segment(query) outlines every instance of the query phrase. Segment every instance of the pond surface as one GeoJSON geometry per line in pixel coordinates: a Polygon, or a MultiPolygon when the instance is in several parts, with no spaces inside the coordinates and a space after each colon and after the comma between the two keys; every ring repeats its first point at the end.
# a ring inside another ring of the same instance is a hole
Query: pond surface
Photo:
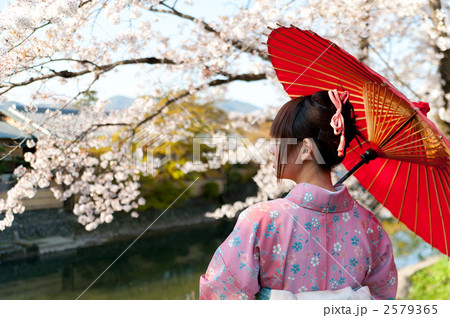
{"type": "Polygon", "coordinates": [[[417,236],[403,224],[392,219],[389,221],[384,221],[382,224],[387,231],[392,242],[395,260],[398,270],[408,265],[415,264],[426,258],[436,255],[444,255],[423,240],[417,236]]]}
{"type": "MultiPolygon", "coordinates": [[[[0,299],[76,299],[83,293],[80,299],[198,299],[198,287],[200,276],[205,272],[215,250],[232,231],[235,221],[223,221],[187,230],[142,237],[130,248],[84,293],[86,289],[134,240],[111,243],[105,245],[74,250],[70,252],[61,253],[30,259],[0,264],[0,299]]],[[[416,263],[423,258],[439,253],[400,224],[394,226],[391,222],[389,234],[393,243],[396,262],[398,269],[410,264],[416,263]]]]}

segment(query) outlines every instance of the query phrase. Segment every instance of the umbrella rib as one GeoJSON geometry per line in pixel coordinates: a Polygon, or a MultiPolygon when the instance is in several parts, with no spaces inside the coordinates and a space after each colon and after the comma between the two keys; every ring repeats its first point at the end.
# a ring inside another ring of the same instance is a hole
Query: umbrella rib
{"type": "MultiPolygon", "coordinates": [[[[303,86],[314,88],[319,88],[324,90],[328,90],[328,88],[324,88],[312,85],[300,84],[303,86]]],[[[306,96],[307,95],[301,94],[290,94],[288,93],[289,96],[298,97],[306,96]]],[[[352,96],[352,94],[349,95],[352,96]]]]}
{"type": "Polygon", "coordinates": [[[403,115],[397,114],[399,113],[395,111],[397,110],[389,109],[387,108],[384,112],[384,113],[389,115],[387,117],[388,123],[390,123],[395,121],[399,121],[403,118],[405,118],[401,116],[403,115]]]}
{"type": "MultiPolygon", "coordinates": [[[[317,85],[312,85],[297,83],[290,82],[284,81],[280,81],[280,83],[285,84],[295,85],[299,85],[303,87],[307,87],[316,88],[322,90],[328,90],[328,88],[319,86],[317,85]]],[[[299,96],[303,96],[305,95],[301,95],[299,96]]]]}
{"type": "MultiPolygon", "coordinates": [[[[431,143],[425,143],[418,145],[412,145],[408,147],[404,147],[400,149],[395,149],[391,150],[391,149],[384,150],[384,153],[389,154],[395,155],[408,154],[425,156],[431,158],[446,158],[447,156],[445,150],[438,146],[442,146],[443,145],[439,142],[431,143]]],[[[407,145],[409,144],[404,144],[407,145]]]]}
{"type": "Polygon", "coordinates": [[[376,107],[373,107],[373,105],[375,105],[376,96],[375,91],[375,87],[374,85],[370,85],[371,89],[370,99],[372,107],[369,108],[371,115],[371,122],[372,120],[371,127],[371,131],[372,135],[370,139],[372,139],[373,140],[376,136],[376,112],[377,112],[376,107]]]}
{"type": "MultiPolygon", "coordinates": [[[[421,154],[417,154],[414,152],[409,152],[402,156],[402,153],[397,153],[399,154],[394,153],[392,154],[388,153],[386,154],[396,158],[404,157],[405,158],[422,158],[428,161],[428,159],[438,159],[447,158],[447,156],[439,155],[432,156],[432,155],[425,157],[421,154]]],[[[442,167],[442,162],[441,165],[442,167]]]]}
{"type": "MultiPolygon", "coordinates": [[[[424,149],[424,151],[431,151],[443,153],[446,157],[446,153],[443,147],[442,141],[432,134],[429,134],[421,138],[416,139],[408,143],[402,145],[407,145],[412,143],[419,142],[425,140],[430,140],[430,142],[426,143],[427,142],[422,142],[421,144],[424,149]],[[441,147],[436,147],[436,146],[440,146],[441,147]]],[[[424,125],[422,128],[410,134],[403,136],[404,137],[396,141],[397,143],[407,139],[418,134],[422,136],[421,132],[425,132],[429,130],[427,126],[424,125]]],[[[397,146],[390,148],[385,148],[391,151],[392,151],[402,146],[397,146]]],[[[418,146],[416,147],[406,147],[402,149],[417,148],[418,148],[418,146]]],[[[409,130],[413,130],[410,128],[405,131],[405,132],[409,130]]],[[[392,139],[395,140],[395,138],[392,139]]]]}
{"type": "Polygon", "coordinates": [[[365,110],[365,106],[363,96],[361,91],[361,96],[359,96],[358,95],[357,100],[351,102],[357,104],[359,105],[355,108],[354,109],[355,111],[364,112],[365,110]]]}
{"type": "Polygon", "coordinates": [[[367,189],[367,191],[370,191],[370,187],[371,188],[373,184],[376,180],[381,172],[384,168],[388,162],[388,160],[385,160],[384,164],[383,165],[379,170],[376,175],[373,179],[371,183],[367,189]]]}
{"type": "Polygon", "coordinates": [[[415,220],[414,233],[416,236],[417,232],[417,218],[418,214],[419,198],[419,191],[420,169],[421,165],[418,165],[417,172],[417,188],[416,203],[415,220]]]}
{"type": "Polygon", "coordinates": [[[361,132],[362,131],[364,131],[368,128],[365,127],[361,127],[363,128],[359,128],[357,129],[361,132]]]}
{"type": "MultiPolygon", "coordinates": [[[[389,104],[387,105],[383,104],[383,106],[386,106],[386,114],[381,117],[385,118],[385,122],[384,122],[382,127],[379,128],[384,128],[384,124],[386,124],[386,125],[394,121],[396,121],[396,125],[402,117],[397,117],[396,119],[395,117],[397,114],[398,107],[400,106],[400,103],[396,103],[396,107],[395,110],[392,110],[392,103],[394,99],[395,95],[389,89],[390,97],[389,104]],[[387,116],[388,113],[390,116],[389,120],[386,122],[387,116]]],[[[377,144],[381,144],[384,137],[386,139],[386,135],[384,136],[380,133],[377,139],[377,144]]],[[[385,91],[388,90],[386,86],[385,91]]],[[[391,128],[391,130],[389,132],[393,130],[391,128]]]]}
{"type": "MultiPolygon", "coordinates": [[[[409,138],[422,132],[427,130],[427,127],[423,127],[417,130],[410,134],[405,134],[409,131],[415,130],[413,129],[421,123],[418,120],[416,123],[411,126],[407,128],[405,126],[404,134],[402,135],[399,134],[390,140],[391,143],[394,143],[394,141],[397,143],[409,138]],[[400,137],[403,136],[401,139],[396,139],[400,137]]],[[[426,137],[424,138],[428,138],[430,137],[426,137]]]]}
{"type": "MultiPolygon", "coordinates": [[[[319,47],[319,49],[323,50],[323,47],[327,47],[326,51],[327,50],[332,49],[329,51],[332,51],[341,57],[346,63],[346,64],[351,66],[356,72],[361,74],[361,76],[365,77],[367,76],[373,79],[378,80],[376,77],[363,67],[361,69],[361,62],[346,52],[341,49],[333,42],[329,41],[329,45],[322,42],[319,42],[317,38],[312,36],[311,34],[306,34],[307,37],[320,44],[322,47],[319,47]]],[[[293,26],[296,30],[303,31],[295,26],[293,26]]],[[[343,61],[337,60],[338,63],[341,63],[343,61]]],[[[334,60],[334,55],[330,55],[334,60]]],[[[292,31],[288,30],[289,32],[293,33],[292,31]]]]}
{"type": "Polygon", "coordinates": [[[408,158],[422,158],[427,160],[434,159],[441,159],[446,158],[446,156],[440,155],[429,155],[425,157],[423,154],[416,154],[416,152],[412,151],[408,151],[410,152],[402,153],[388,153],[390,152],[384,153],[388,158],[393,157],[397,158],[401,157],[408,158]]]}
{"type": "MultiPolygon", "coordinates": [[[[397,135],[396,137],[392,138],[391,142],[394,143],[394,139],[396,143],[397,143],[404,140],[409,138],[412,136],[416,135],[425,130],[426,130],[426,127],[416,130],[412,133],[410,134],[406,134],[406,132],[413,130],[418,124],[419,126],[419,122],[418,120],[415,124],[408,128],[404,131],[405,133],[401,139],[397,140],[395,139],[397,138],[403,135],[397,135]]],[[[423,139],[427,139],[430,137],[424,137],[424,138],[417,140],[413,140],[415,141],[419,141],[423,139]]],[[[388,149],[392,149],[390,148],[385,148],[388,149]]]]}
{"type": "MultiPolygon", "coordinates": [[[[406,195],[406,189],[409,179],[411,168],[411,163],[408,163],[408,170],[406,179],[404,192],[401,205],[401,208],[400,208],[398,220],[400,221],[403,209],[405,199],[406,195]]],[[[400,167],[401,163],[400,160],[396,172],[393,179],[394,181],[396,177],[400,167]]],[[[392,180],[391,186],[392,186],[393,182],[392,180]]]]}
{"type": "Polygon", "coordinates": [[[429,221],[430,227],[430,237],[431,241],[430,243],[432,246],[433,242],[433,238],[432,225],[431,204],[429,188],[428,171],[425,167],[424,169],[426,182],[426,186],[428,202],[429,221]]]}
{"type": "Polygon", "coordinates": [[[407,162],[411,162],[419,164],[426,166],[433,166],[437,168],[441,168],[441,165],[439,161],[437,164],[436,160],[437,161],[436,159],[442,159],[440,158],[434,158],[434,160],[428,159],[430,160],[420,160],[420,158],[418,159],[411,160],[411,158],[394,157],[393,160],[399,160],[407,162]]]}
{"type": "MultiPolygon", "coordinates": [[[[328,90],[328,88],[321,87],[312,85],[301,84],[302,86],[314,88],[318,88],[324,90],[328,90]]],[[[292,97],[292,98],[305,96],[306,95],[300,94],[290,94],[288,93],[289,96],[292,97]]],[[[358,120],[358,118],[362,118],[365,119],[365,117],[359,117],[355,119],[358,120]]],[[[356,102],[352,101],[351,103],[353,104],[354,103],[358,103],[360,102],[356,102]]],[[[352,96],[352,94],[349,95],[352,96]]]]}
{"type": "MultiPolygon", "coordinates": [[[[441,223],[444,235],[444,238],[446,253],[448,256],[448,252],[447,237],[446,232],[444,224],[442,209],[438,194],[438,190],[434,173],[435,169],[431,168],[431,172],[435,189],[436,192],[435,192],[439,210],[441,219],[441,223]]],[[[447,207],[448,205],[447,198],[444,196],[445,199],[447,203],[447,207]]],[[[441,182],[441,186],[443,190],[443,186],[441,182]]]]}
{"type": "Polygon", "coordinates": [[[431,166],[442,167],[443,164],[446,157],[440,156],[429,156],[425,158],[422,157],[424,156],[418,155],[397,155],[385,154],[385,157],[389,159],[398,160],[409,162],[421,163],[427,166],[431,166]]]}
{"type": "MultiPolygon", "coordinates": [[[[363,96],[366,114],[369,113],[373,116],[373,114],[377,108],[375,105],[375,97],[372,95],[375,95],[374,88],[375,86],[380,87],[381,85],[374,83],[366,83],[363,88],[363,96]]],[[[374,123],[376,119],[370,119],[372,120],[367,124],[372,123],[372,125],[369,130],[374,135],[375,142],[378,146],[385,137],[381,134],[375,134],[374,130],[376,126],[374,123]]],[[[391,93],[391,98],[389,101],[389,105],[385,108],[389,111],[392,107],[392,104],[394,95],[389,89],[389,93],[391,93]]],[[[395,125],[391,128],[387,134],[387,136],[403,117],[398,117],[395,125]]],[[[398,109],[400,105],[398,101],[395,110],[391,113],[396,114],[398,109]]],[[[388,89],[385,87],[385,91],[388,89]]],[[[388,121],[391,122],[391,120],[388,121]]]]}
{"type": "MultiPolygon", "coordinates": [[[[350,148],[350,151],[347,151],[346,154],[350,153],[350,152],[354,151],[359,148],[359,145],[355,145],[355,147],[347,147],[350,148]]],[[[361,146],[366,143],[367,143],[367,140],[365,140],[365,141],[361,143],[361,146]]]]}
{"type": "MultiPolygon", "coordinates": [[[[326,82],[325,80],[318,77],[315,77],[311,75],[305,75],[304,73],[309,69],[328,76],[336,79],[339,80],[339,78],[328,73],[318,70],[314,68],[310,67],[309,68],[304,65],[297,63],[291,62],[292,64],[296,64],[306,68],[307,69],[302,71],[304,72],[297,72],[290,70],[284,69],[280,67],[272,67],[276,70],[279,70],[288,72],[294,74],[310,77],[317,80],[321,81],[326,82]]],[[[356,91],[359,87],[355,85],[352,85],[352,83],[348,81],[341,79],[342,81],[346,83],[350,86],[354,87],[356,91]]],[[[328,82],[335,85],[336,85],[336,82],[328,82]]],[[[274,55],[269,55],[272,56],[279,58],[278,57],[274,55]]],[[[279,59],[284,59],[280,57],[279,59]]]]}
{"type": "MultiPolygon", "coordinates": [[[[447,198],[447,194],[445,193],[445,189],[450,189],[450,187],[447,179],[449,178],[447,172],[449,171],[446,169],[444,169],[444,173],[442,173],[446,176],[443,176],[444,182],[445,180],[446,188],[444,187],[441,188],[444,190],[444,197],[446,201],[447,205],[447,210],[449,213],[450,215],[450,206],[449,202],[447,198]]],[[[442,185],[442,181],[441,176],[442,175],[438,174],[439,179],[441,183],[441,187],[442,185]]]]}
{"type": "MultiPolygon", "coordinates": [[[[301,59],[308,61],[313,63],[308,66],[276,55],[274,54],[269,53],[269,56],[274,57],[278,59],[283,60],[291,64],[293,64],[305,68],[305,70],[301,73],[290,71],[289,72],[297,74],[302,74],[311,69],[312,70],[322,74],[326,75],[335,79],[339,81],[341,80],[342,81],[353,87],[361,89],[360,88],[360,86],[353,84],[355,83],[348,80],[341,79],[343,77],[339,77],[323,71],[321,71],[311,66],[315,64],[324,68],[332,72],[335,71],[327,67],[323,66],[319,63],[314,63],[312,61],[287,51],[277,48],[275,48],[281,51],[283,51],[301,59]]],[[[349,76],[348,77],[348,78],[353,79],[355,79],[349,76]]],[[[288,70],[281,69],[281,70],[288,71],[288,70]]]]}
{"type": "MultiPolygon", "coordinates": [[[[394,94],[391,94],[391,98],[387,107],[389,109],[393,108],[392,107],[392,104],[394,100],[394,94]]],[[[386,135],[390,135],[389,134],[392,130],[393,127],[398,124],[398,123],[402,117],[400,116],[398,117],[397,117],[395,125],[393,125],[386,135]]],[[[397,114],[397,111],[400,106],[400,102],[396,102],[396,106],[394,112],[393,110],[393,114],[397,114]]],[[[381,135],[380,137],[377,141],[377,144],[380,144],[382,141],[381,135]]],[[[396,120],[394,119],[390,119],[389,122],[394,121],[396,120]]],[[[392,117],[394,117],[393,115],[392,117]]]]}
{"type": "Polygon", "coordinates": [[[404,121],[400,127],[396,128],[396,129],[390,136],[389,134],[386,140],[385,138],[381,144],[380,143],[380,148],[382,148],[389,142],[398,137],[398,133],[404,129],[414,118],[416,115],[417,114],[413,114],[412,116],[407,119],[409,120],[404,121]]]}
{"type": "MultiPolygon", "coordinates": [[[[382,121],[380,123],[380,130],[381,132],[384,131],[384,126],[385,128],[386,121],[388,117],[386,113],[389,113],[389,108],[385,113],[384,117],[383,115],[382,117],[382,121]]],[[[384,94],[383,99],[383,107],[386,103],[386,100],[387,94],[384,94]]],[[[377,143],[379,139],[380,138],[377,138],[377,143]]],[[[387,89],[385,87],[385,93],[387,89]]]]}
{"type": "MultiPolygon", "coordinates": [[[[302,83],[292,82],[279,80],[280,83],[288,84],[292,85],[312,87],[317,88],[328,91],[330,88],[320,86],[316,85],[309,85],[302,83]]],[[[279,70],[295,73],[296,73],[291,71],[278,68],[274,67],[274,69],[279,70]]],[[[328,84],[336,84],[334,83],[329,81],[321,80],[319,80],[328,84]]],[[[314,79],[318,79],[312,76],[306,75],[299,73],[296,74],[298,74],[309,77],[314,79]]],[[[357,97],[359,96],[351,93],[349,95],[353,97],[357,97]]]]}
{"type": "MultiPolygon", "coordinates": [[[[326,80],[316,77],[302,73],[280,68],[278,67],[272,67],[276,70],[279,70],[296,74],[306,77],[329,84],[333,85],[334,87],[336,84],[336,82],[334,82],[326,80]]],[[[293,85],[299,85],[303,86],[303,83],[293,82],[286,81],[282,81],[280,80],[281,83],[285,83],[293,85]]],[[[356,89],[354,90],[358,92],[358,90],[356,89]]],[[[353,95],[356,97],[359,97],[355,95],[353,95]]],[[[328,90],[329,90],[329,88],[325,89],[328,90]]]]}
{"type": "MultiPolygon", "coordinates": [[[[363,106],[363,108],[354,108],[355,111],[363,111],[365,110],[364,106],[364,102],[362,101],[352,101],[352,104],[355,103],[363,106]]],[[[360,96],[357,97],[362,100],[362,97],[360,96]]]]}
{"type": "Polygon", "coordinates": [[[399,161],[397,166],[397,170],[395,172],[394,176],[391,181],[391,184],[389,186],[388,192],[387,192],[385,197],[384,198],[383,205],[385,205],[388,197],[391,192],[392,187],[394,184],[395,179],[397,176],[398,171],[400,168],[400,166],[401,162],[399,161]]]}
{"type": "Polygon", "coordinates": [[[445,158],[447,158],[447,156],[443,154],[417,154],[417,151],[412,150],[404,153],[400,152],[384,152],[385,156],[389,158],[401,158],[399,157],[406,158],[422,158],[426,161],[435,162],[437,166],[441,166],[444,162],[445,158]]]}
{"type": "MultiPolygon", "coordinates": [[[[391,126],[390,130],[387,132],[386,136],[390,136],[391,134],[391,133],[397,126],[398,128],[398,123],[399,123],[402,118],[403,120],[405,113],[406,115],[407,111],[406,107],[403,108],[403,113],[399,116],[395,124],[391,126]]],[[[400,105],[402,100],[401,99],[397,99],[396,103],[397,105],[397,110],[400,105]]],[[[387,139],[384,139],[383,142],[379,143],[381,144],[385,143],[387,139]]],[[[409,119],[409,117],[407,121],[406,119],[404,123],[406,123],[409,119]]],[[[394,134],[397,132],[393,132],[392,134],[394,134]]],[[[389,140],[389,137],[388,138],[389,140]]]]}
{"type": "Polygon", "coordinates": [[[438,164],[436,164],[436,160],[423,160],[417,159],[419,160],[412,160],[411,158],[405,157],[407,158],[399,157],[387,157],[385,158],[397,161],[409,162],[418,164],[426,166],[433,166],[437,168],[441,168],[442,167],[438,164]]]}
{"type": "MultiPolygon", "coordinates": [[[[317,56],[310,54],[316,60],[309,59],[305,57],[300,56],[292,52],[287,51],[279,47],[275,46],[271,44],[267,44],[267,46],[272,48],[275,50],[281,51],[300,59],[310,62],[310,66],[304,66],[306,70],[310,69],[317,70],[311,66],[316,65],[328,70],[332,72],[336,72],[337,71],[330,68],[325,65],[331,65],[337,68],[337,70],[346,74],[349,79],[355,79],[362,83],[364,80],[364,78],[359,78],[353,73],[338,66],[333,63],[327,61],[328,64],[319,63],[320,58],[323,58],[323,56],[317,56]]],[[[284,42],[280,42],[293,48],[297,50],[297,48],[284,42]]],[[[273,56],[277,58],[279,57],[274,54],[269,52],[269,56],[273,56]]],[[[289,60],[282,58],[284,60],[290,63],[297,64],[289,60]]],[[[273,39],[278,41],[278,39],[273,39]]]]}
{"type": "Polygon", "coordinates": [[[373,135],[373,117],[371,112],[371,108],[369,107],[370,103],[369,104],[370,97],[368,85],[367,83],[364,87],[362,94],[363,94],[363,98],[365,106],[365,114],[367,119],[366,123],[367,127],[367,131],[369,140],[370,140],[372,135],[373,135]]]}
{"type": "MultiPolygon", "coordinates": [[[[398,154],[396,154],[384,153],[390,157],[395,158],[424,158],[424,156],[420,154],[416,154],[415,152],[408,152],[407,155],[402,155],[402,153],[398,154]]],[[[446,156],[429,156],[425,158],[435,159],[446,158],[446,156]]]]}
{"type": "MultiPolygon", "coordinates": [[[[371,85],[375,87],[374,91],[374,102],[373,106],[374,112],[374,134],[375,140],[381,133],[381,131],[379,125],[379,121],[381,116],[380,101],[381,94],[380,89],[381,91],[381,86],[379,85],[371,85]],[[376,91],[378,92],[376,94],[375,91],[376,91]]],[[[386,92],[386,86],[384,86],[384,92],[386,92]]]]}
{"type": "Polygon", "coordinates": [[[390,153],[400,152],[404,150],[421,149],[425,151],[436,151],[440,150],[440,148],[434,149],[430,149],[426,147],[441,145],[441,142],[437,141],[438,142],[433,142],[418,144],[414,144],[418,142],[429,139],[429,137],[424,137],[417,140],[412,141],[392,148],[385,148],[387,153],[388,149],[390,153]],[[413,144],[412,146],[406,147],[404,147],[410,145],[413,144]]]}
{"type": "Polygon", "coordinates": [[[388,156],[392,156],[399,157],[399,156],[415,158],[416,157],[420,157],[432,159],[446,158],[448,156],[441,154],[431,154],[427,155],[423,154],[417,154],[417,150],[415,151],[411,150],[404,153],[402,152],[383,152],[388,156]]]}
{"type": "MultiPolygon", "coordinates": [[[[276,40],[293,48],[300,51],[300,48],[308,49],[320,55],[316,59],[322,58],[323,60],[327,59],[333,62],[327,61],[327,63],[341,65],[344,60],[346,65],[356,73],[355,76],[360,78],[363,82],[366,76],[370,76],[373,80],[374,76],[367,71],[361,72],[361,69],[349,60],[348,61],[349,56],[343,55],[338,51],[338,55],[341,57],[344,57],[343,60],[335,59],[333,55],[323,55],[333,46],[331,43],[328,45],[313,38],[305,32],[295,27],[297,29],[320,45],[314,45],[319,51],[312,49],[310,46],[308,47],[296,40],[276,30],[272,30],[284,37],[300,45],[300,47],[296,47],[287,43],[277,39],[269,35],[269,38],[276,40]]],[[[288,28],[286,30],[298,37],[298,35],[293,32],[288,28]]],[[[307,54],[314,56],[313,54],[309,53],[307,54]]],[[[330,52],[335,50],[331,49],[330,52]]],[[[311,42],[308,43],[311,45],[311,42]]]]}
{"type": "Polygon", "coordinates": [[[363,97],[365,105],[365,112],[366,116],[368,119],[366,123],[368,128],[368,131],[367,129],[369,140],[373,139],[372,138],[373,133],[374,135],[373,128],[374,123],[373,120],[373,112],[372,107],[369,106],[372,105],[371,100],[372,95],[371,92],[372,87],[373,86],[368,83],[366,83],[363,88],[363,97]]]}
{"type": "Polygon", "coordinates": [[[370,98],[372,107],[370,107],[371,114],[372,118],[372,124],[371,128],[373,136],[370,138],[373,140],[376,138],[377,134],[377,116],[378,110],[377,112],[377,107],[374,107],[374,106],[376,102],[377,95],[376,92],[376,88],[379,88],[379,86],[376,86],[371,83],[371,93],[370,98]]]}
{"type": "MultiPolygon", "coordinates": [[[[444,180],[446,184],[448,190],[449,188],[450,190],[449,179],[450,181],[449,171],[448,173],[448,168],[444,168],[446,169],[443,169],[443,174],[445,175],[444,180]]],[[[450,213],[450,208],[449,211],[450,213]]]]}
{"type": "MultiPolygon", "coordinates": [[[[385,115],[381,117],[387,118],[384,124],[388,126],[390,125],[388,124],[394,122],[398,121],[398,116],[394,117],[393,115],[388,114],[388,116],[385,115]]],[[[377,144],[381,143],[380,139],[386,138],[385,134],[384,136],[380,134],[379,138],[374,142],[377,144]]],[[[383,131],[383,129],[380,130],[383,131]]]]}

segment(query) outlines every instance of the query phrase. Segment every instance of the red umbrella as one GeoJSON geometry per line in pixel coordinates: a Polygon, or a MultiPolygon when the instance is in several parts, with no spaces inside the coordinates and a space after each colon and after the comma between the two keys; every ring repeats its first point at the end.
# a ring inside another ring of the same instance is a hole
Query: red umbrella
{"type": "Polygon", "coordinates": [[[354,108],[357,128],[365,138],[360,146],[356,139],[351,142],[346,154],[343,164],[350,172],[337,183],[343,182],[352,172],[360,183],[365,188],[398,219],[419,236],[443,253],[449,256],[450,229],[446,229],[450,221],[450,143],[426,116],[428,103],[412,103],[387,80],[335,44],[310,31],[303,30],[291,25],[291,27],[280,27],[272,30],[268,37],[267,45],[272,64],[279,80],[290,97],[310,95],[320,90],[340,89],[349,91],[349,99],[354,108]]]}

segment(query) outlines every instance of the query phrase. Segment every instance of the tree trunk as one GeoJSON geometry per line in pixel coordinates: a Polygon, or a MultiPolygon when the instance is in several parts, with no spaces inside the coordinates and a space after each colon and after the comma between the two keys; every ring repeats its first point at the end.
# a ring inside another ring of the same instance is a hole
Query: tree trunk
{"type": "MultiPolygon", "coordinates": [[[[362,22],[365,33],[364,35],[360,35],[359,38],[360,38],[359,43],[359,51],[358,58],[361,62],[366,63],[368,59],[369,55],[369,51],[370,41],[369,43],[370,29],[369,21],[370,15],[370,10],[369,10],[367,11],[366,11],[364,16],[361,17],[361,22],[362,22]]],[[[366,0],[365,4],[366,6],[370,4],[366,0]]]]}
{"type": "MultiPolygon", "coordinates": [[[[436,45],[433,46],[436,52],[443,55],[442,59],[439,62],[438,71],[442,80],[441,88],[442,88],[444,94],[443,95],[444,108],[447,110],[450,101],[448,97],[447,97],[450,92],[450,48],[443,51],[436,45]]],[[[435,30],[439,32],[439,36],[447,37],[448,35],[443,31],[439,31],[439,23],[445,23],[444,21],[440,21],[437,15],[437,11],[442,9],[441,0],[429,0],[430,12],[431,19],[434,26],[435,30]]]]}

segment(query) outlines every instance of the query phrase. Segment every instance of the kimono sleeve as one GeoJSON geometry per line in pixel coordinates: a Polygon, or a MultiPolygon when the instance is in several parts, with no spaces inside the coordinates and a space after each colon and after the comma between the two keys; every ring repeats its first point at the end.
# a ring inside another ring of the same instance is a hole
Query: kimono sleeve
{"type": "Polygon", "coordinates": [[[398,284],[398,275],[396,266],[394,260],[392,244],[386,232],[380,230],[380,235],[379,250],[376,252],[377,256],[369,268],[369,272],[362,285],[367,285],[371,292],[372,297],[377,300],[393,300],[396,296],[398,284]]]}
{"type": "Polygon", "coordinates": [[[241,212],[232,232],[216,250],[210,262],[205,274],[200,277],[199,294],[199,299],[247,299],[251,300],[255,299],[255,295],[260,289],[258,277],[260,265],[259,262],[259,241],[257,235],[259,222],[256,221],[255,208],[250,207],[241,212]]]}

